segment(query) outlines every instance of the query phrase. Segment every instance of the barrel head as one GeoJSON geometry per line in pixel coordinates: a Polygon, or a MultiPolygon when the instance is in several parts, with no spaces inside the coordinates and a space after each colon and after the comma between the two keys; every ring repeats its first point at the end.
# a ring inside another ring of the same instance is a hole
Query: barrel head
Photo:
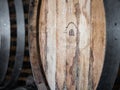
{"type": "Polygon", "coordinates": [[[30,22],[29,29],[30,29],[29,33],[30,41],[29,39],[30,47],[30,53],[32,66],[36,82],[37,85],[38,83],[38,89],[40,90],[39,85],[41,80],[40,73],[45,74],[45,77],[48,84],[51,90],[96,90],[101,74],[104,61],[105,50],[106,42],[106,28],[105,15],[103,3],[103,0],[42,0],[41,7],[37,5],[39,0],[32,0],[35,2],[30,6],[37,8],[29,14],[33,18],[28,22],[30,22]],[[43,71],[39,71],[42,64],[43,71]]]}

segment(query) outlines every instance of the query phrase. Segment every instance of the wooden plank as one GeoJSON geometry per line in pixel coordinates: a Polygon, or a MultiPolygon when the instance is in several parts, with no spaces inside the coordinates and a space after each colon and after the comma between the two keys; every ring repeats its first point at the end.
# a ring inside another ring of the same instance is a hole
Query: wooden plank
{"type": "Polygon", "coordinates": [[[37,25],[38,25],[37,23],[39,19],[38,20],[39,16],[37,16],[38,12],[38,10],[40,7],[40,1],[38,0],[30,0],[30,4],[29,15],[29,25],[28,30],[29,28],[28,32],[29,40],[29,44],[30,58],[31,65],[34,78],[35,78],[35,81],[39,90],[41,87],[41,83],[45,84],[46,88],[48,88],[49,90],[48,84],[46,80],[46,78],[43,72],[42,62],[41,64],[39,54],[38,48],[38,44],[37,46],[38,42],[37,39],[38,35],[37,32],[38,34],[38,29],[37,25]]]}
{"type": "MultiPolygon", "coordinates": [[[[41,7],[42,8],[38,7],[38,13],[33,15],[34,17],[39,16],[40,16],[39,21],[37,21],[37,31],[36,28],[35,28],[30,31],[31,32],[30,37],[30,46],[34,46],[35,47],[30,47],[30,51],[33,61],[31,62],[35,61],[36,56],[33,58],[34,53],[39,54],[37,57],[39,56],[41,59],[42,64],[44,71],[41,73],[45,73],[46,78],[48,83],[51,90],[96,90],[100,77],[104,61],[105,48],[106,36],[105,14],[103,4],[103,0],[42,0],[41,7]],[[34,49],[39,49],[40,52],[36,52],[34,49]],[[35,40],[34,42],[33,44],[33,40],[35,40]],[[32,50],[34,50],[33,54],[32,50]]],[[[33,18],[34,22],[34,23],[30,23],[30,26],[35,24],[34,24],[36,18],[33,18]]],[[[41,71],[36,71],[33,67],[34,72],[39,72],[41,71]]],[[[40,77],[36,78],[34,79],[40,79],[40,77]]],[[[41,90],[39,87],[37,89],[41,90]]],[[[36,0],[33,2],[37,1],[39,0],[36,0]]],[[[34,6],[37,5],[36,3],[34,6]]]]}
{"type": "Polygon", "coordinates": [[[96,89],[100,78],[103,66],[104,60],[105,51],[106,43],[106,27],[105,14],[103,4],[103,0],[93,0],[92,5],[93,10],[92,11],[92,31],[93,29],[92,34],[92,42],[93,58],[93,82],[94,80],[93,85],[96,89]],[[97,4],[98,3],[100,4],[97,4]]]}

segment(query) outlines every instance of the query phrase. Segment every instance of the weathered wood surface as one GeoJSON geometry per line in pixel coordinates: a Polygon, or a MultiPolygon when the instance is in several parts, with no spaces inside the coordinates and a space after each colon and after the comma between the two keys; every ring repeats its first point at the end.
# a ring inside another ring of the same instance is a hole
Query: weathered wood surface
{"type": "MultiPolygon", "coordinates": [[[[39,32],[38,27],[39,26],[38,23],[39,16],[38,12],[40,11],[38,11],[40,7],[40,0],[30,0],[29,16],[29,23],[28,27],[29,31],[28,32],[29,44],[30,60],[32,68],[33,74],[33,75],[35,79],[36,84],[39,90],[41,90],[41,83],[45,83],[46,86],[48,86],[48,84],[46,80],[46,78],[43,72],[42,64],[40,60],[41,60],[39,55],[39,51],[38,48],[39,50],[38,37],[38,30],[39,32]]],[[[47,87],[48,89],[50,88],[48,87],[47,87]]]]}
{"type": "Polygon", "coordinates": [[[40,6],[40,1],[38,0],[31,0],[32,4],[30,12],[29,37],[30,51],[30,55],[31,63],[36,82],[38,86],[39,90],[41,90],[39,87],[40,82],[47,82],[51,90],[95,90],[97,87],[100,77],[104,61],[106,34],[105,16],[103,4],[103,0],[42,0],[41,7],[40,6]],[[46,80],[41,80],[41,78],[46,78],[46,80]]]}

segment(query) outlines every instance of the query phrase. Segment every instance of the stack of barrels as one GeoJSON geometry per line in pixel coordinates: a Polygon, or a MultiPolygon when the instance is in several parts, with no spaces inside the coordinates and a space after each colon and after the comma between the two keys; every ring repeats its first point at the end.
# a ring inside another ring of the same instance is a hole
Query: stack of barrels
{"type": "MultiPolygon", "coordinates": [[[[0,90],[9,90],[17,87],[24,86],[29,86],[27,87],[34,85],[34,82],[31,68],[31,64],[32,64],[33,66],[33,70],[35,70],[34,67],[36,67],[33,62],[35,61],[31,59],[31,63],[30,65],[30,59],[28,43],[28,23],[29,5],[30,0],[5,0],[0,0],[0,4],[2,7],[2,4],[6,4],[7,7],[6,7],[8,11],[5,12],[9,13],[8,15],[8,19],[6,17],[6,21],[9,20],[10,21],[8,21],[10,25],[6,26],[8,30],[9,30],[9,36],[11,36],[7,38],[8,42],[7,43],[9,42],[10,46],[8,45],[7,47],[9,51],[7,52],[8,54],[8,59],[3,59],[6,57],[3,55],[4,51],[2,50],[5,50],[4,47],[5,44],[3,44],[5,39],[4,38],[2,34],[5,32],[1,33],[3,31],[1,30],[0,34],[0,90]],[[3,69],[4,67],[3,68],[4,64],[6,69],[3,69]],[[5,62],[3,61],[6,60],[5,62]],[[3,66],[2,64],[3,62],[3,66]]],[[[113,90],[118,90],[120,87],[120,69],[119,69],[117,78],[113,88],[113,90]]],[[[34,3],[37,7],[37,4],[34,2],[32,3],[31,4],[32,12],[34,12],[33,15],[35,14],[36,15],[34,11],[36,10],[34,3]]],[[[37,77],[38,73],[42,74],[40,70],[36,75],[36,71],[33,71],[37,84],[39,85],[41,82],[39,82],[40,80],[37,81],[36,77],[37,77]]],[[[46,80],[46,76],[45,78],[45,81],[47,81],[43,83],[49,82],[47,84],[51,85],[50,87],[53,88],[52,86],[51,83],[49,80],[51,76],[46,80]]],[[[69,25],[74,25],[73,21],[72,23],[70,22],[66,28],[68,28],[69,25]]],[[[75,36],[72,34],[74,31],[68,34],[72,36],[71,37],[75,36]]],[[[4,9],[2,13],[2,15],[1,17],[4,17],[4,9]]],[[[37,12],[39,12],[40,9],[39,2],[38,5],[39,8],[37,12]]],[[[5,23],[3,23],[4,25],[0,27],[0,29],[5,25],[7,24],[5,23]]],[[[48,62],[49,60],[47,61],[41,61],[44,62],[48,62]]],[[[2,8],[0,6],[0,12],[2,8]]],[[[43,73],[47,75],[48,73],[43,73]]],[[[39,79],[41,79],[41,77],[37,78],[39,79]]],[[[65,1],[68,3],[68,0],[65,1]]],[[[2,24],[1,20],[0,23],[2,25],[2,24]]],[[[41,66],[41,65],[38,65],[38,67],[41,66]]],[[[55,87],[58,87],[57,83],[56,84],[57,86],[55,87]]],[[[46,65],[48,64],[50,63],[46,63],[46,65]]],[[[44,24],[43,22],[41,25],[41,27],[43,23],[44,24]]],[[[73,28],[74,29],[69,29],[71,30],[75,29],[73,28]]],[[[35,0],[36,1],[38,1],[39,0],[35,0]]],[[[40,14],[38,13],[37,13],[38,15],[40,14]]],[[[8,33],[7,30],[6,33],[8,33]]],[[[40,64],[42,62],[38,63],[40,64]]],[[[33,0],[30,1],[35,1],[33,0]]],[[[47,10],[46,12],[48,13],[47,10]]],[[[76,24],[75,27],[76,29],[76,24]]],[[[43,69],[45,68],[44,66],[43,69]]],[[[43,4],[45,4],[44,2],[43,4]]],[[[44,6],[43,8],[45,8],[44,6]]],[[[78,12],[77,14],[79,14],[78,12]]],[[[66,31],[65,33],[67,33],[66,31]]],[[[34,48],[31,50],[33,50],[34,48]]],[[[45,76],[44,74],[43,76],[45,76]]],[[[65,88],[64,86],[63,88],[65,88]]],[[[51,9],[51,6],[50,7],[51,9]]],[[[59,13],[58,14],[59,16],[59,13]]],[[[34,21],[34,18],[33,19],[34,21]]],[[[32,35],[31,36],[32,38],[32,35]]],[[[31,44],[32,46],[32,43],[31,44]]],[[[69,62],[68,63],[69,65],[69,62]]]]}
{"type": "MultiPolygon", "coordinates": [[[[28,40],[28,20],[29,4],[29,0],[1,0],[1,2],[0,3],[5,4],[6,4],[8,12],[9,21],[8,21],[10,25],[9,26],[7,29],[10,31],[10,36],[9,40],[10,44],[9,53],[9,58],[7,59],[8,63],[6,69],[7,67],[7,70],[2,72],[1,73],[5,72],[4,77],[1,77],[0,88],[0,90],[9,90],[11,88],[21,86],[25,86],[27,81],[27,85],[28,84],[30,83],[26,80],[30,77],[32,77],[32,73],[29,59],[29,55],[28,40]],[[14,69],[17,68],[16,70],[14,69]]],[[[4,41],[2,40],[3,38],[1,34],[1,48],[3,48],[5,47],[2,47],[4,41]]],[[[4,57],[0,56],[1,60],[4,64],[4,57]]],[[[1,55],[2,55],[3,51],[0,51],[1,55]]],[[[0,71],[1,70],[5,67],[1,67],[0,71]]],[[[1,19],[5,16],[3,15],[2,17],[1,15],[1,19]]],[[[7,22],[7,17],[6,20],[7,22]]],[[[3,75],[2,73],[1,76],[3,75]]],[[[4,13],[3,11],[2,13],[4,13]]]]}

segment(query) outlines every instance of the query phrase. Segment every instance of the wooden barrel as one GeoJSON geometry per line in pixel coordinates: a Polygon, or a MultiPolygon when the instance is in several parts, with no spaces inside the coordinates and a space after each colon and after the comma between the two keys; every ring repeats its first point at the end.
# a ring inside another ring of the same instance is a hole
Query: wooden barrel
{"type": "Polygon", "coordinates": [[[95,90],[98,84],[100,78],[103,65],[104,61],[105,50],[106,38],[105,12],[104,11],[103,0],[42,0],[40,3],[40,0],[31,0],[30,4],[29,21],[29,35],[30,59],[34,76],[37,85],[39,90],[41,90],[41,83],[45,84],[47,89],[56,90],[95,90]]]}
{"type": "Polygon", "coordinates": [[[100,82],[98,88],[98,90],[119,90],[120,88],[120,75],[118,69],[120,69],[120,53],[119,55],[120,51],[120,18],[119,20],[120,12],[120,2],[117,0],[104,0],[105,9],[106,15],[106,25],[107,37],[106,56],[105,60],[102,74],[100,82]],[[118,72],[118,76],[117,78],[117,74],[118,72]],[[116,84],[115,82],[116,79],[116,84]],[[113,87],[114,85],[114,89],[113,87]]]}
{"type": "Polygon", "coordinates": [[[28,18],[29,4],[29,0],[0,0],[0,37],[1,37],[0,41],[1,45],[0,52],[0,90],[11,90],[12,87],[25,86],[28,78],[26,77],[32,76],[31,68],[29,60],[29,56],[28,41],[28,18]],[[6,54],[6,58],[5,56],[6,54]]]}

